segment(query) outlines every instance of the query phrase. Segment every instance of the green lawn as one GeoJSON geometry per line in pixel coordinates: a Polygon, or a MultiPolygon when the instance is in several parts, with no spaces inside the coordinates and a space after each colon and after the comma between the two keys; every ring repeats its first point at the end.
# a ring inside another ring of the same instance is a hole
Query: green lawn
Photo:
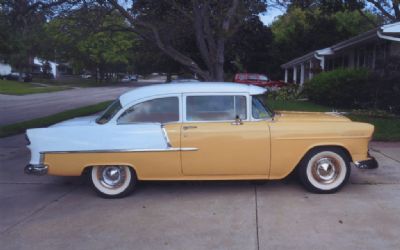
{"type": "Polygon", "coordinates": [[[66,111],[56,114],[48,116],[27,121],[8,125],[0,127],[0,138],[3,137],[14,135],[25,132],[25,130],[30,128],[45,127],[65,120],[70,119],[81,116],[85,116],[97,113],[105,109],[112,101],[107,101],[100,103],[96,104],[66,111]]]}
{"type": "Polygon", "coordinates": [[[70,88],[58,86],[41,86],[30,83],[21,82],[15,81],[4,80],[0,80],[0,94],[15,95],[22,95],[39,93],[52,92],[64,90],[68,89],[70,88]]]}
{"type": "MultiPolygon", "coordinates": [[[[373,138],[374,140],[383,141],[400,141],[400,117],[392,116],[376,116],[372,115],[356,114],[349,112],[348,116],[351,120],[356,121],[370,123],[375,126],[375,130],[373,138]]],[[[332,111],[332,109],[328,107],[319,105],[306,101],[282,101],[268,100],[267,102],[270,107],[275,110],[300,111],[308,111],[321,112],[332,111]]]]}
{"type": "Polygon", "coordinates": [[[296,111],[300,111],[321,112],[325,112],[332,111],[332,109],[328,108],[328,107],[316,104],[306,101],[283,101],[271,100],[267,99],[267,103],[270,108],[274,110],[296,111]]]}

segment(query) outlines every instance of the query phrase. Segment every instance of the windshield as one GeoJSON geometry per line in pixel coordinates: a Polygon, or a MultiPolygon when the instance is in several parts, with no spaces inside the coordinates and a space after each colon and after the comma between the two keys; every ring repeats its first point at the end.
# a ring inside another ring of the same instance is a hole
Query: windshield
{"type": "Polygon", "coordinates": [[[275,113],[267,106],[266,101],[266,95],[262,94],[263,95],[256,95],[252,96],[252,114],[253,118],[257,119],[261,119],[270,118],[274,117],[275,113]]]}
{"type": "Polygon", "coordinates": [[[103,113],[96,119],[96,123],[99,124],[104,124],[106,123],[113,118],[116,113],[122,109],[119,99],[117,99],[107,107],[103,113]]]}

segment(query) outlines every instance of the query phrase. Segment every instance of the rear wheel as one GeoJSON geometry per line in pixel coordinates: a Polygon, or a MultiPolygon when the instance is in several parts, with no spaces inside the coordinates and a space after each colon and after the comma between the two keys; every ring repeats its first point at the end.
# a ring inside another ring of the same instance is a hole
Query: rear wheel
{"type": "Polygon", "coordinates": [[[121,198],[126,196],[130,194],[134,189],[136,187],[137,181],[136,175],[132,168],[125,166],[95,166],[91,168],[91,174],[90,176],[92,185],[97,194],[104,198],[121,198]]]}
{"type": "Polygon", "coordinates": [[[308,190],[315,193],[333,193],[341,189],[347,182],[349,178],[351,170],[349,158],[341,148],[328,147],[326,148],[317,148],[310,151],[302,160],[297,170],[302,184],[308,190]]]}

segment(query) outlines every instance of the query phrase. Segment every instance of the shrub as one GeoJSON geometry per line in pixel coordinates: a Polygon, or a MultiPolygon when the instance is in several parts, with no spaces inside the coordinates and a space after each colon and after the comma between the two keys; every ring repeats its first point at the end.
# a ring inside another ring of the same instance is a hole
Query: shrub
{"type": "Polygon", "coordinates": [[[305,84],[305,92],[309,99],[316,103],[330,106],[335,108],[358,109],[380,109],[395,113],[400,113],[400,74],[398,70],[391,70],[385,69],[375,72],[370,72],[365,69],[338,69],[333,71],[321,73],[305,84]]]}
{"type": "Polygon", "coordinates": [[[271,99],[281,101],[295,100],[296,99],[299,97],[299,88],[297,84],[292,84],[281,88],[280,89],[276,91],[272,91],[268,92],[268,97],[271,99]]]}
{"type": "Polygon", "coordinates": [[[309,98],[311,100],[317,103],[330,106],[337,108],[352,108],[356,107],[360,108],[362,106],[363,100],[368,99],[368,91],[365,91],[366,84],[368,81],[369,74],[367,70],[363,69],[351,70],[353,69],[338,69],[333,71],[325,72],[319,74],[305,84],[305,92],[309,98]]]}

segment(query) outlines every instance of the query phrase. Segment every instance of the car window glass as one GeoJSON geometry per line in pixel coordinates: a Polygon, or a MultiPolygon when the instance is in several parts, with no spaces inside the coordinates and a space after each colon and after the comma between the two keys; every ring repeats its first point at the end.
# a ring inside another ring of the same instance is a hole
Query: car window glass
{"type": "Polygon", "coordinates": [[[268,81],[269,80],[267,76],[263,75],[261,75],[260,74],[259,79],[263,81],[268,81]]]}
{"type": "Polygon", "coordinates": [[[216,121],[231,120],[235,120],[237,116],[241,119],[247,119],[246,104],[246,96],[188,96],[186,100],[186,119],[189,121],[216,121]]]}
{"type": "Polygon", "coordinates": [[[170,122],[179,121],[179,101],[178,97],[167,97],[165,98],[160,98],[154,99],[140,103],[134,105],[123,113],[118,119],[118,124],[141,123],[146,123],[150,122],[159,123],[165,123],[170,122]]]}
{"type": "Polygon", "coordinates": [[[252,96],[252,114],[253,118],[258,119],[262,119],[269,118],[273,116],[273,112],[269,110],[265,104],[264,103],[261,95],[259,96],[252,96]]]}
{"type": "Polygon", "coordinates": [[[117,99],[107,107],[107,109],[96,119],[96,123],[100,124],[104,124],[106,123],[113,118],[115,114],[119,112],[122,108],[119,99],[117,99]]]}

